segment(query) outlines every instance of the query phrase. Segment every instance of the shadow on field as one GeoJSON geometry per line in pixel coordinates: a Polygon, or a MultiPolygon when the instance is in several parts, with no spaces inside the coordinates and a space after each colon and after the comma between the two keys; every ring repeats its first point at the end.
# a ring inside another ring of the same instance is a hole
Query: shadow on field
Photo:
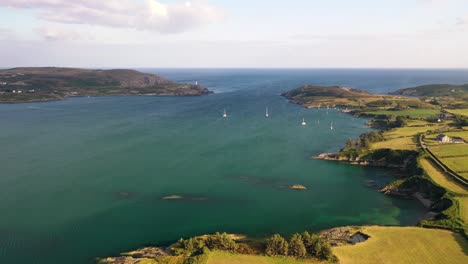
{"type": "Polygon", "coordinates": [[[467,238],[464,238],[463,235],[456,233],[451,234],[453,235],[455,239],[458,243],[462,249],[465,255],[468,255],[468,242],[467,238]]]}

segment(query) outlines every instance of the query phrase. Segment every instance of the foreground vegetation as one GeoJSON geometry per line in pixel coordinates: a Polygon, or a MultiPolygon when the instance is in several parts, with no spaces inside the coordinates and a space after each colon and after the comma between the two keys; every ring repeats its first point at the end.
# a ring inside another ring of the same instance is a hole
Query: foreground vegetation
{"type": "Polygon", "coordinates": [[[210,254],[208,259],[207,264],[265,264],[296,264],[319,263],[325,264],[328,263],[334,263],[332,262],[323,261],[311,259],[299,259],[288,257],[274,257],[270,256],[254,255],[236,254],[228,252],[222,251],[215,251],[210,254]]]}
{"type": "Polygon", "coordinates": [[[224,233],[218,233],[211,235],[200,236],[187,239],[182,239],[166,248],[147,248],[123,254],[119,257],[99,259],[99,263],[181,263],[185,264],[194,263],[277,263],[291,264],[298,263],[330,263],[336,261],[336,259],[332,252],[332,249],[327,239],[317,234],[311,234],[307,232],[293,234],[288,241],[280,235],[276,234],[265,240],[249,240],[241,236],[232,235],[224,233]]]}
{"type": "Polygon", "coordinates": [[[213,235],[206,235],[179,241],[166,249],[154,248],[154,252],[171,252],[171,255],[151,255],[149,248],[123,254],[121,257],[101,259],[99,263],[150,264],[162,263],[167,264],[282,264],[331,263],[359,264],[374,263],[466,263],[468,259],[468,241],[460,234],[445,230],[429,229],[414,227],[394,227],[366,226],[360,227],[338,228],[316,234],[303,233],[293,235],[288,241],[278,235],[274,235],[266,240],[250,240],[245,237],[218,233],[213,235]],[[347,239],[352,237],[356,234],[362,234],[367,239],[359,242],[352,242],[347,239]],[[330,255],[330,257],[318,257],[317,251],[330,255]],[[334,241],[335,247],[329,247],[329,239],[334,241]],[[346,232],[336,233],[337,229],[346,232]]]}

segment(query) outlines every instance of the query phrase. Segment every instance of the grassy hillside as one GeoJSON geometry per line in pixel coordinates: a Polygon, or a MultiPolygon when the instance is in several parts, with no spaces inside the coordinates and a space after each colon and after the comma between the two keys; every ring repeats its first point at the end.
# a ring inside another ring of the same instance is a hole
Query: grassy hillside
{"type": "Polygon", "coordinates": [[[468,162],[467,164],[468,156],[468,146],[465,144],[433,144],[428,147],[434,155],[442,162],[448,167],[462,176],[468,180],[468,162]]]}
{"type": "Polygon", "coordinates": [[[407,109],[403,110],[382,110],[370,111],[364,112],[365,114],[373,116],[383,115],[390,116],[399,116],[408,117],[414,119],[421,119],[438,116],[440,114],[440,110],[436,109],[407,109]]]}
{"type": "Polygon", "coordinates": [[[448,112],[458,115],[468,116],[468,109],[449,109],[448,112]]]}
{"type": "Polygon", "coordinates": [[[403,264],[441,264],[445,263],[458,264],[468,263],[468,242],[459,234],[444,230],[426,229],[415,227],[365,227],[363,232],[371,237],[368,240],[362,243],[355,245],[348,245],[334,248],[334,252],[342,264],[372,264],[376,263],[385,264],[392,264],[396,263],[403,264]]]}
{"type": "Polygon", "coordinates": [[[410,98],[395,96],[373,94],[353,88],[336,86],[323,86],[306,85],[282,94],[292,102],[309,108],[316,107],[341,107],[386,109],[398,107],[409,108],[419,108],[423,107],[432,108],[432,106],[416,98],[410,98]]]}
{"type": "Polygon", "coordinates": [[[144,73],[133,70],[122,69],[114,70],[99,70],[68,68],[57,68],[48,67],[44,68],[17,68],[4,70],[0,70],[0,102],[9,102],[42,101],[62,99],[67,96],[93,96],[116,95],[199,95],[209,93],[207,89],[195,84],[188,84],[178,83],[168,80],[156,75],[144,73]]]}
{"type": "Polygon", "coordinates": [[[400,89],[390,94],[399,95],[413,96],[422,97],[442,97],[446,96],[451,97],[468,96],[468,84],[461,85],[441,84],[429,84],[431,85],[426,85],[409,88],[400,89]]]}
{"type": "Polygon", "coordinates": [[[396,95],[422,97],[433,102],[449,108],[468,108],[468,84],[461,85],[443,84],[430,84],[416,87],[401,89],[391,93],[391,94],[396,95]]]}
{"type": "Polygon", "coordinates": [[[418,142],[417,135],[420,133],[424,133],[429,130],[433,130],[440,129],[446,126],[446,123],[431,123],[426,121],[420,120],[409,120],[405,126],[391,129],[384,132],[383,131],[384,141],[375,142],[370,146],[373,150],[386,148],[394,150],[418,150],[418,142]]]}
{"type": "Polygon", "coordinates": [[[427,158],[424,158],[419,161],[420,162],[420,166],[424,169],[428,176],[438,185],[450,191],[451,192],[462,195],[468,195],[468,191],[462,186],[461,185],[438,168],[437,168],[431,160],[427,158]]]}

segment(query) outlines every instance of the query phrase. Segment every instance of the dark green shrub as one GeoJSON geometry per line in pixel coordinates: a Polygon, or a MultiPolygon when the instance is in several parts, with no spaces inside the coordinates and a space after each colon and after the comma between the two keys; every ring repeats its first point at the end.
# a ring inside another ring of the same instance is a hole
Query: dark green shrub
{"type": "Polygon", "coordinates": [[[249,255],[255,254],[255,252],[248,244],[242,243],[238,243],[237,246],[236,252],[240,254],[244,254],[249,255]]]}
{"type": "Polygon", "coordinates": [[[288,254],[295,257],[301,258],[305,256],[307,252],[306,253],[306,249],[304,243],[300,234],[296,233],[291,238],[289,243],[288,254]]]}
{"type": "Polygon", "coordinates": [[[267,240],[267,243],[265,253],[270,256],[287,256],[288,254],[288,244],[286,240],[281,236],[278,234],[276,234],[267,240]]]}
{"type": "Polygon", "coordinates": [[[233,252],[236,250],[237,246],[234,240],[226,233],[220,233],[218,232],[214,235],[212,235],[207,238],[205,243],[207,247],[211,250],[215,249],[220,250],[230,251],[233,252]]]}

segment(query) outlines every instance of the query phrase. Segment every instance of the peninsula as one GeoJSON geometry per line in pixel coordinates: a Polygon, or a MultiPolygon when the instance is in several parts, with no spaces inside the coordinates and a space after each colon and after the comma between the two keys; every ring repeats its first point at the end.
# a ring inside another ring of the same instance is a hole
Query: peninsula
{"type": "Polygon", "coordinates": [[[374,107],[378,107],[382,108],[396,106],[397,104],[404,107],[422,108],[420,107],[434,108],[429,104],[416,98],[387,95],[372,94],[362,90],[341,86],[327,86],[305,85],[295,89],[281,94],[293,103],[298,104],[307,108],[334,107],[351,107],[355,108],[374,107]]]}
{"type": "Polygon", "coordinates": [[[63,68],[49,67],[25,67],[23,68],[17,68],[0,70],[0,103],[7,103],[28,102],[60,100],[70,96],[99,96],[122,95],[140,95],[163,96],[194,96],[208,94],[213,92],[197,84],[178,83],[153,74],[143,73],[135,70],[123,69],[102,70],[98,69],[63,68]]]}
{"type": "Polygon", "coordinates": [[[344,112],[358,116],[372,117],[369,125],[380,130],[364,133],[356,139],[349,139],[338,153],[322,153],[313,158],[337,161],[360,165],[388,167],[399,171],[397,180],[380,190],[384,193],[408,198],[413,197],[421,201],[431,213],[432,217],[421,222],[420,226],[449,229],[466,234],[468,227],[467,209],[468,181],[466,162],[468,155],[468,124],[467,109],[462,107],[468,104],[467,89],[468,85],[428,85],[398,90],[389,95],[375,95],[355,89],[335,86],[329,87],[307,85],[283,94],[289,100],[308,108],[319,107],[323,104],[351,108],[344,112]],[[414,96],[418,97],[402,97],[397,95],[414,96]]]}

